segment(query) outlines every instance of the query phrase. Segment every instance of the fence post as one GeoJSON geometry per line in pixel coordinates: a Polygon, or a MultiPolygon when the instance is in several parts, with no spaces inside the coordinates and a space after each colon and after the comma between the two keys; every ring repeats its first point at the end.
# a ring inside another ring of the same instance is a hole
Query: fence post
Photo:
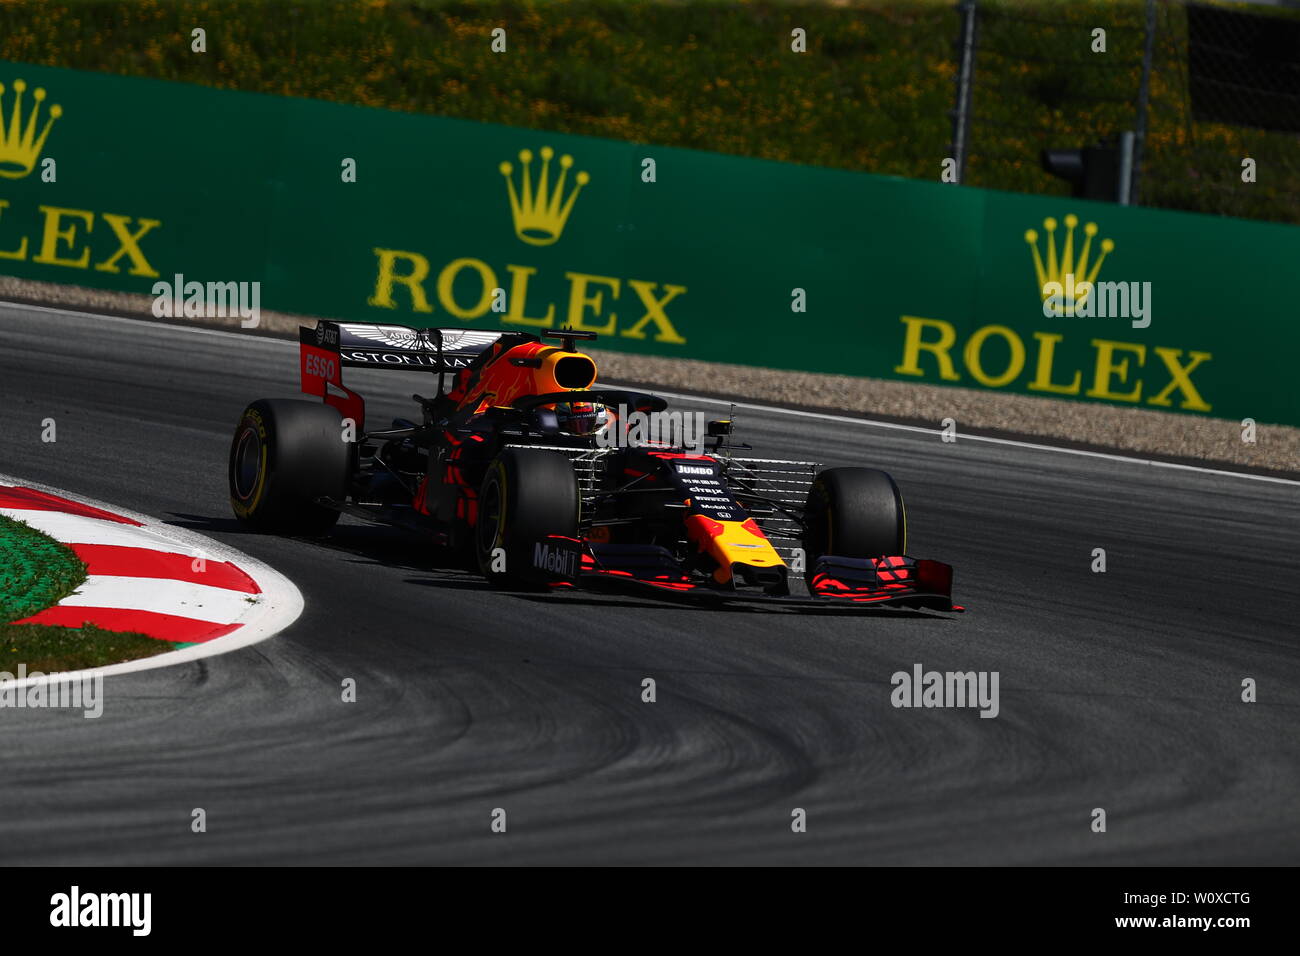
{"type": "Polygon", "coordinates": [[[1128,204],[1138,205],[1140,201],[1140,177],[1147,131],[1151,75],[1153,63],[1154,40],[1156,25],[1156,9],[1155,0],[1146,0],[1146,23],[1144,51],[1139,90],[1131,172],[1129,187],[1128,204]]]}
{"type": "Polygon", "coordinates": [[[957,81],[957,96],[954,117],[953,147],[956,170],[957,184],[964,183],[969,139],[971,96],[976,48],[976,26],[977,0],[961,0],[957,7],[961,18],[960,63],[957,81]]]}
{"type": "Polygon", "coordinates": [[[1130,205],[1132,196],[1132,182],[1134,155],[1134,146],[1136,135],[1133,131],[1123,131],[1120,137],[1120,158],[1119,183],[1117,201],[1120,205],[1130,205]]]}

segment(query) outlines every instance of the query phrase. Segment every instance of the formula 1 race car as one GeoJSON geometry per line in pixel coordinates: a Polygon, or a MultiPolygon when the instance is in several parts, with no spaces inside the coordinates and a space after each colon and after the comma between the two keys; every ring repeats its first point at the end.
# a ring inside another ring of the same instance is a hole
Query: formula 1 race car
{"type": "Polygon", "coordinates": [[[703,429],[712,448],[633,439],[630,423],[667,413],[664,399],[644,392],[596,388],[597,364],[575,346],[595,333],[566,330],[530,333],[321,321],[300,331],[301,391],[317,400],[260,399],[247,406],[236,429],[229,454],[229,497],[237,519],[255,529],[302,535],[324,534],[343,513],[416,530],[495,584],[515,588],[629,588],[671,599],[902,606],[951,611],[951,567],[906,556],[903,497],[884,471],[857,467],[820,469],[816,463],[739,457],[730,421],[712,421],[703,429]],[[414,396],[421,420],[396,419],[388,428],[366,430],[364,398],[342,385],[343,366],[424,372],[436,381],[434,397],[414,396]],[[808,595],[791,594],[792,577],[802,574],[808,595]]]}

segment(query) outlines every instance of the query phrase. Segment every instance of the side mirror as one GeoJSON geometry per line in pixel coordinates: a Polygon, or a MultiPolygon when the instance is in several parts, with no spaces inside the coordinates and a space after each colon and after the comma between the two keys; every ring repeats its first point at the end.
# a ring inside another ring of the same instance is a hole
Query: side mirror
{"type": "Polygon", "coordinates": [[[720,437],[732,435],[732,422],[729,420],[714,420],[707,423],[707,433],[709,437],[720,437]]]}
{"type": "Polygon", "coordinates": [[[538,408],[534,410],[534,419],[539,429],[544,435],[551,436],[558,434],[559,429],[557,412],[553,409],[549,408],[538,408]]]}

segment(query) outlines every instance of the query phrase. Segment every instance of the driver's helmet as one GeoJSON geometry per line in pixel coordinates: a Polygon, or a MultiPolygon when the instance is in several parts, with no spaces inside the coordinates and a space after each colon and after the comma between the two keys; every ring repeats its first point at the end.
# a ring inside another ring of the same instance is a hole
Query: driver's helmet
{"type": "Polygon", "coordinates": [[[576,436],[586,437],[600,435],[609,425],[610,417],[608,408],[603,404],[584,402],[561,402],[554,405],[558,426],[561,433],[576,436]]]}

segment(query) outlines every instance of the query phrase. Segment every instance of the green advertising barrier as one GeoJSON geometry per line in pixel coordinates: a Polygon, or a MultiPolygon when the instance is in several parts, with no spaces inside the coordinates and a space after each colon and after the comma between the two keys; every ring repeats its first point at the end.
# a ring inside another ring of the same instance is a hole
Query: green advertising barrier
{"type": "Polygon", "coordinates": [[[366,321],[537,329],[567,326],[599,332],[601,347],[660,355],[1019,392],[1030,395],[1300,425],[1300,401],[1290,384],[1299,341],[1290,282],[1300,260],[1300,231],[1294,227],[1005,193],[346,106],[0,62],[0,272],[26,278],[151,294],[159,281],[260,282],[262,308],[366,321]],[[1068,274],[1100,284],[1066,303],[1118,306],[1136,284],[1126,317],[1044,314],[1043,285],[1068,274]]]}

